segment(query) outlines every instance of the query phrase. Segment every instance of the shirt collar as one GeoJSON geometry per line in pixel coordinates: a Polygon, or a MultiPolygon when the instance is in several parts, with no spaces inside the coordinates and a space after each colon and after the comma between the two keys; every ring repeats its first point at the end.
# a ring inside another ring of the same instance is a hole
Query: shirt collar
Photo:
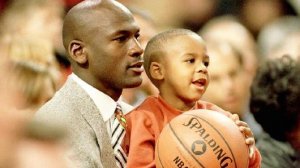
{"type": "Polygon", "coordinates": [[[116,102],[110,97],[104,93],[95,88],[78,77],[76,74],[72,73],[70,76],[70,78],[71,78],[83,88],[91,98],[99,110],[104,122],[108,121],[114,114],[114,113],[116,106],[116,102]]]}

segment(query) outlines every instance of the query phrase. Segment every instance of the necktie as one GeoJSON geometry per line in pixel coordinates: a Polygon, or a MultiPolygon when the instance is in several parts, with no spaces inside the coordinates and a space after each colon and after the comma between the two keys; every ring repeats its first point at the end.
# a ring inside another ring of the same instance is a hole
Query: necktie
{"type": "Polygon", "coordinates": [[[125,134],[126,121],[124,117],[120,105],[119,107],[118,103],[115,112],[115,116],[114,120],[112,124],[112,145],[115,156],[116,162],[118,166],[118,167],[122,168],[126,167],[127,157],[125,153],[121,147],[121,143],[123,138],[125,134]]]}

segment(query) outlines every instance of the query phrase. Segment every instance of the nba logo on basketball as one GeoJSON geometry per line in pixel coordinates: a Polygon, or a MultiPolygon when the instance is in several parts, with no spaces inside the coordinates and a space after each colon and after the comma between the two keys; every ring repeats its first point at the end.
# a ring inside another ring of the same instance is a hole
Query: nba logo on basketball
{"type": "Polygon", "coordinates": [[[205,153],[207,147],[206,146],[205,142],[202,140],[197,140],[193,142],[191,147],[191,151],[196,155],[203,155],[201,154],[205,153]]]}

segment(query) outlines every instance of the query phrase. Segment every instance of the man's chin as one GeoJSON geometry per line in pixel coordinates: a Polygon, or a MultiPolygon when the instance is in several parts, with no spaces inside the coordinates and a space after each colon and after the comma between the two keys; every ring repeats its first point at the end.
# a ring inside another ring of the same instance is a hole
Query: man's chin
{"type": "Polygon", "coordinates": [[[132,88],[139,87],[142,83],[142,79],[141,78],[136,80],[129,82],[131,83],[126,84],[125,88],[132,88]]]}

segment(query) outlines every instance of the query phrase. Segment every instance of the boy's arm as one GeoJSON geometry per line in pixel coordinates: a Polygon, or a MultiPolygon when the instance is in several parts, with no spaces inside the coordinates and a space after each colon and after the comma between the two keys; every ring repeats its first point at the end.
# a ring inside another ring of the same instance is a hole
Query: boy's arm
{"type": "Polygon", "coordinates": [[[129,129],[131,129],[126,132],[130,133],[129,140],[129,146],[125,147],[128,151],[127,168],[155,168],[155,162],[154,158],[155,154],[154,152],[155,148],[155,136],[153,133],[153,127],[152,129],[153,124],[151,120],[145,111],[138,111],[138,110],[130,113],[127,117],[129,121],[129,129]]]}

